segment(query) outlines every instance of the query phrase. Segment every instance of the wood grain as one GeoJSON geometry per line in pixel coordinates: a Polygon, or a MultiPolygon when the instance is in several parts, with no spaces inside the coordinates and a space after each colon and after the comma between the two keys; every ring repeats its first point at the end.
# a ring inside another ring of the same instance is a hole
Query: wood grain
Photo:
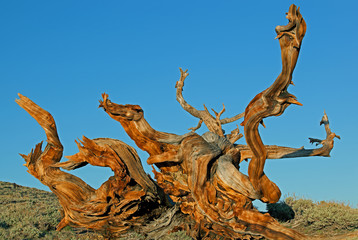
{"type": "Polygon", "coordinates": [[[67,161],[61,162],[63,148],[58,136],[55,122],[53,116],[23,95],[15,101],[32,116],[43,128],[47,137],[47,144],[43,152],[40,143],[27,155],[23,155],[29,172],[56,194],[64,211],[64,216],[56,229],[60,230],[68,225],[90,229],[100,232],[108,239],[117,237],[130,230],[138,231],[149,239],[157,239],[173,231],[184,230],[195,239],[282,239],[307,239],[304,235],[281,225],[268,214],[262,214],[253,207],[252,200],[259,199],[264,202],[274,203],[280,199],[281,193],[279,187],[266,176],[264,169],[266,159],[278,159],[315,156],[329,156],[334,144],[334,138],[341,138],[331,131],[326,113],[325,112],[321,122],[325,127],[326,139],[309,138],[311,143],[322,144],[321,148],[309,149],[269,145],[264,145],[258,129],[264,118],[281,115],[290,104],[302,105],[288,91],[306,30],[306,24],[299,10],[295,5],[291,5],[287,14],[288,25],[275,27],[281,48],[282,71],[270,87],[255,96],[247,106],[245,112],[229,118],[221,119],[226,106],[219,112],[213,110],[213,116],[204,104],[204,110],[198,110],[185,101],[182,94],[185,79],[189,71],[180,69],[180,78],[176,85],[176,97],[182,108],[199,120],[199,124],[186,134],[180,135],[158,131],[152,128],[145,118],[143,109],[138,105],[120,104],[112,102],[107,94],[103,94],[99,105],[111,118],[120,123],[128,135],[140,149],[149,153],[147,163],[153,166],[155,181],[144,172],[142,164],[135,149],[119,140],[106,138],[89,139],[84,137],[76,142],[80,152],[67,157],[67,161]],[[115,174],[97,189],[92,188],[79,178],[59,169],[71,170],[83,167],[89,164],[94,166],[109,167],[115,174]],[[236,121],[244,116],[242,124],[247,145],[235,144],[237,140],[243,136],[238,128],[226,135],[222,125],[236,121]],[[248,176],[240,171],[240,163],[245,160],[249,162],[248,176]],[[201,135],[194,133],[204,123],[209,131],[201,135]]]}

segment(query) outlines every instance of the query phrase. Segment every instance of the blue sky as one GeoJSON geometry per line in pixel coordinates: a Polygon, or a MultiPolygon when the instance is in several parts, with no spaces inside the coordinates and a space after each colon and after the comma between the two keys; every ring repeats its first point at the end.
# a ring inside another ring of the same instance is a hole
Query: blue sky
{"type": "MultiPolygon", "coordinates": [[[[74,140],[84,135],[90,138],[105,137],[116,138],[135,146],[118,123],[113,120],[101,109],[97,108],[101,93],[106,92],[114,102],[126,104],[139,104],[144,110],[146,119],[157,130],[181,134],[197,124],[197,120],[184,111],[175,99],[175,83],[179,78],[179,67],[188,68],[190,74],[186,81],[183,94],[186,100],[196,108],[202,109],[203,104],[219,111],[224,103],[226,107],[225,118],[243,111],[252,98],[270,85],[281,71],[280,47],[274,29],[276,25],[286,25],[285,13],[292,2],[301,7],[301,12],[307,23],[307,31],[293,78],[295,85],[288,89],[304,106],[290,106],[282,116],[265,120],[266,129],[259,129],[265,144],[310,148],[308,137],[325,138],[324,128],[319,123],[325,108],[330,120],[332,130],[343,138],[336,141],[330,158],[317,157],[266,161],[265,172],[281,188],[283,195],[294,194],[317,200],[334,200],[343,201],[357,208],[358,198],[357,119],[357,79],[358,32],[357,1],[138,1],[0,1],[1,42],[0,46],[1,112],[0,137],[1,159],[0,180],[47,190],[39,181],[27,173],[19,153],[28,154],[37,143],[46,139],[44,132],[32,118],[14,102],[18,92],[30,98],[53,115],[57,124],[60,138],[65,148],[64,155],[71,155],[78,152],[74,140]]],[[[113,173],[108,169],[87,167],[71,172],[97,188],[113,173]]],[[[138,150],[147,172],[152,170],[145,162],[148,154],[138,150]]],[[[225,126],[226,131],[232,130],[239,122],[225,126]]],[[[244,145],[244,138],[237,142],[244,145]]],[[[199,133],[207,131],[203,126],[199,133]]]]}

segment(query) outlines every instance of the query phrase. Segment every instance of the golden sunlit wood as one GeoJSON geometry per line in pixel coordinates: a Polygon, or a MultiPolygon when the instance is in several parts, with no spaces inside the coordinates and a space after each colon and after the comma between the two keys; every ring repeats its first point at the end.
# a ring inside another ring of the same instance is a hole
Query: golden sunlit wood
{"type": "Polygon", "coordinates": [[[184,80],[188,77],[188,71],[180,69],[180,78],[176,85],[176,98],[182,108],[199,120],[199,124],[184,135],[162,132],[153,129],[144,117],[144,110],[138,105],[123,105],[112,102],[107,94],[103,93],[99,106],[113,119],[119,122],[129,136],[141,150],[146,151],[149,155],[147,163],[153,166],[154,180],[144,172],[139,156],[134,148],[116,139],[103,138],[91,139],[84,137],[76,142],[80,151],[76,154],[66,157],[67,161],[61,162],[63,148],[58,136],[55,122],[53,116],[23,95],[15,101],[32,116],[43,128],[47,137],[47,145],[42,152],[41,143],[28,155],[23,155],[29,172],[55,193],[64,211],[64,216],[56,229],[60,230],[66,226],[89,228],[101,233],[108,239],[113,239],[130,230],[138,232],[150,239],[156,239],[170,232],[182,230],[195,239],[285,239],[306,239],[303,234],[284,227],[268,214],[262,214],[253,207],[252,201],[258,199],[263,202],[274,203],[280,199],[281,193],[280,188],[265,175],[264,168],[267,159],[278,159],[315,156],[323,156],[328,157],[333,147],[334,139],[337,135],[330,130],[328,118],[325,112],[322,119],[327,135],[325,140],[310,138],[311,143],[321,144],[322,148],[310,149],[264,145],[258,130],[264,118],[281,115],[290,104],[302,105],[288,91],[306,30],[306,24],[299,10],[295,5],[291,5],[287,14],[288,25],[276,27],[277,38],[281,47],[282,71],[270,87],[255,96],[247,106],[244,112],[230,118],[220,119],[225,110],[225,106],[218,112],[214,110],[212,115],[204,104],[203,110],[198,110],[185,101],[183,95],[184,80]],[[60,169],[70,170],[83,167],[89,164],[94,166],[109,167],[115,174],[95,190],[79,178],[60,169]],[[227,135],[223,129],[223,125],[239,120],[242,116],[246,145],[235,144],[243,136],[238,127],[227,135]],[[249,162],[248,176],[240,171],[240,163],[245,160],[249,162]],[[210,131],[201,135],[194,132],[204,123],[210,131]]]}

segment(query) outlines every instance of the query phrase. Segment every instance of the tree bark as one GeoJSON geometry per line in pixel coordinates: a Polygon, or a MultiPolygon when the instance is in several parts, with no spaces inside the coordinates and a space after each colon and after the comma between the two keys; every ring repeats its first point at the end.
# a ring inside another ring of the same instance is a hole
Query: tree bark
{"type": "Polygon", "coordinates": [[[181,106],[193,116],[199,118],[199,125],[183,136],[154,130],[145,119],[143,109],[137,105],[123,105],[111,102],[107,94],[103,94],[99,104],[109,116],[120,123],[128,135],[140,149],[149,153],[147,163],[156,166],[160,171],[153,169],[156,181],[150,178],[144,171],[138,155],[135,149],[118,140],[105,138],[89,139],[85,137],[77,142],[79,153],[67,157],[68,161],[61,162],[63,148],[58,136],[55,122],[51,114],[41,108],[24,95],[15,101],[30,114],[44,128],[47,138],[47,144],[43,152],[39,143],[29,155],[23,155],[29,172],[54,192],[64,210],[64,217],[56,228],[59,230],[68,225],[87,228],[100,232],[108,238],[114,238],[132,230],[142,233],[149,239],[157,239],[171,231],[184,230],[195,239],[277,239],[305,239],[304,235],[281,225],[268,214],[262,214],[253,207],[252,200],[259,199],[264,202],[277,202],[281,195],[280,189],[264,173],[265,159],[274,159],[315,156],[323,156],[328,157],[333,147],[334,138],[339,136],[331,132],[327,115],[323,116],[321,123],[325,126],[327,136],[325,140],[310,138],[311,143],[322,144],[320,149],[306,149],[263,145],[257,126],[267,117],[281,115],[290,104],[302,105],[286,90],[292,82],[292,76],[306,29],[306,24],[295,5],[291,5],[287,16],[289,23],[285,26],[276,27],[277,37],[280,43],[282,56],[282,72],[270,87],[258,94],[248,105],[244,113],[230,118],[220,119],[225,110],[225,105],[219,113],[213,110],[213,117],[204,104],[204,110],[197,110],[185,101],[182,94],[185,79],[189,74],[181,69],[181,76],[176,85],[176,96],[181,106]],[[114,174],[99,189],[94,189],[79,178],[59,169],[71,170],[88,165],[110,167],[114,174]],[[244,115],[243,125],[247,145],[234,144],[242,135],[238,128],[226,135],[221,125],[240,119],[244,115]],[[240,163],[244,160],[250,160],[248,176],[240,172],[240,163]],[[204,123],[210,131],[200,136],[194,132],[204,123]]]}
{"type": "Polygon", "coordinates": [[[281,192],[277,185],[267,178],[264,172],[264,167],[268,153],[261,139],[258,129],[260,123],[263,123],[263,119],[267,117],[281,115],[290,104],[295,104],[302,105],[297,101],[295,96],[287,92],[288,87],[292,82],[292,76],[298,57],[302,41],[306,31],[306,24],[299,11],[295,5],[291,5],[287,15],[289,22],[286,26],[280,26],[276,27],[277,37],[280,43],[282,62],[282,71],[273,84],[267,89],[255,96],[248,105],[245,111],[245,121],[240,125],[244,126],[244,134],[248,145],[253,154],[249,166],[248,173],[250,181],[256,191],[260,192],[262,201],[272,203],[277,202],[280,198],[281,192]]]}
{"type": "MultiPolygon", "coordinates": [[[[118,236],[130,229],[137,229],[157,218],[159,223],[162,212],[170,209],[164,193],[157,185],[144,171],[139,158],[135,149],[118,140],[105,138],[91,139],[84,137],[82,141],[77,142],[79,153],[68,157],[69,161],[65,162],[59,162],[62,156],[63,148],[58,136],[55,122],[51,114],[41,108],[29,99],[19,94],[20,98],[15,101],[30,114],[41,126],[45,131],[47,138],[47,144],[44,151],[41,150],[42,143],[36,145],[29,155],[22,155],[26,162],[28,172],[38,179],[55,193],[64,211],[64,217],[58,225],[56,230],[60,230],[67,226],[82,227],[94,230],[108,237],[118,236]],[[98,190],[94,189],[79,178],[66,172],[61,171],[59,167],[70,170],[85,166],[89,163],[95,166],[110,167],[114,173],[98,190]]],[[[154,225],[149,232],[156,232],[154,225]]]]}

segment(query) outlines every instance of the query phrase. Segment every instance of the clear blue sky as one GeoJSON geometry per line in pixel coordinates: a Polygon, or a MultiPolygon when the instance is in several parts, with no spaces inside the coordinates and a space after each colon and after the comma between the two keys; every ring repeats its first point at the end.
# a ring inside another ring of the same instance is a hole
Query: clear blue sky
{"type": "MultiPolygon", "coordinates": [[[[265,144],[271,144],[309,148],[308,137],[325,138],[324,128],[319,123],[325,108],[330,120],[332,130],[341,136],[342,140],[337,140],[330,158],[317,157],[300,159],[268,160],[264,171],[281,188],[283,195],[292,194],[318,200],[335,200],[349,202],[356,207],[358,203],[357,114],[357,79],[358,32],[357,1],[233,1],[0,1],[0,24],[1,33],[0,48],[1,110],[0,139],[1,157],[0,180],[43,189],[48,189],[27,172],[19,153],[28,154],[37,143],[46,139],[44,132],[30,116],[14,102],[18,92],[30,98],[53,115],[57,123],[60,138],[65,148],[65,155],[75,154],[77,150],[74,140],[84,135],[90,138],[105,137],[116,138],[135,146],[118,123],[113,120],[101,109],[97,108],[101,93],[106,92],[114,102],[126,104],[139,104],[144,110],[147,121],[157,130],[183,134],[198,121],[184,111],[175,99],[175,83],[179,77],[179,67],[188,68],[190,75],[186,81],[183,94],[186,100],[200,110],[203,104],[219,111],[224,103],[227,110],[223,117],[229,117],[243,111],[250,100],[273,82],[281,70],[280,50],[274,29],[276,25],[286,25],[285,13],[292,2],[299,6],[308,26],[293,79],[295,86],[290,86],[289,91],[298,97],[303,106],[290,106],[282,116],[265,120],[266,128],[260,130],[265,144]]],[[[73,172],[96,188],[112,174],[109,169],[87,167],[73,172]]],[[[146,171],[150,172],[152,168],[145,163],[147,155],[139,150],[146,171]]],[[[224,127],[228,132],[234,128],[236,123],[224,127]]],[[[243,138],[238,143],[245,143],[243,138]]]]}

